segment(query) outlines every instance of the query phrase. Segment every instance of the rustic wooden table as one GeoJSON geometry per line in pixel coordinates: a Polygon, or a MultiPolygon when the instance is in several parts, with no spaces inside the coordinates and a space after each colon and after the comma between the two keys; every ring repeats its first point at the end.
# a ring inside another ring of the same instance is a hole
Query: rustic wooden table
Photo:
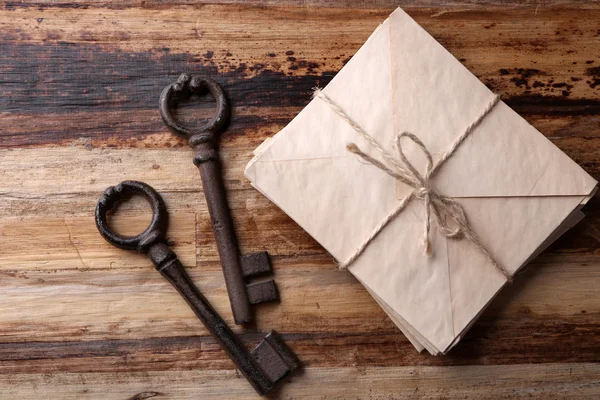
{"type": "MultiPolygon", "coordinates": [[[[598,180],[600,170],[600,6],[594,2],[487,0],[480,3],[437,0],[253,1],[251,6],[240,0],[180,1],[168,6],[161,1],[43,1],[1,3],[0,14],[0,398],[5,399],[229,399],[256,398],[251,388],[171,286],[153,269],[145,256],[119,250],[102,241],[91,218],[98,197],[105,188],[127,178],[147,181],[164,195],[172,217],[170,240],[195,281],[230,324],[232,319],[200,182],[185,141],[166,131],[156,107],[161,89],[184,71],[213,77],[225,86],[233,106],[233,119],[222,141],[226,183],[243,251],[270,250],[282,304],[258,307],[256,328],[234,328],[253,346],[269,328],[279,330],[304,363],[304,370],[292,376],[273,397],[292,399],[518,398],[599,398],[600,386],[600,201],[594,198],[584,209],[588,217],[537,259],[493,303],[458,346],[443,358],[418,353],[354,278],[337,270],[331,257],[279,209],[252,188],[242,173],[253,149],[284,126],[309,102],[312,87],[326,84],[396,6],[401,5],[470,70],[598,180]]],[[[134,205],[119,212],[116,224],[130,233],[144,226],[149,216],[134,205]]],[[[192,108],[209,104],[201,101],[181,111],[190,118],[192,108]]]]}

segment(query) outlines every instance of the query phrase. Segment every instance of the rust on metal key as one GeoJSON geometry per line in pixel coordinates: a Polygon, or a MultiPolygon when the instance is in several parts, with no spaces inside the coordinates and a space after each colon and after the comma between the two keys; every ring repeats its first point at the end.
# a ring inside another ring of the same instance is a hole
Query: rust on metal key
{"type": "Polygon", "coordinates": [[[213,79],[192,77],[183,73],[177,81],[165,87],[160,96],[159,107],[163,121],[170,130],[189,139],[189,144],[195,151],[194,163],[199,169],[218,251],[235,322],[242,325],[252,321],[251,305],[278,299],[278,292],[273,280],[247,284],[246,279],[272,270],[267,251],[250,254],[242,257],[240,253],[223,182],[216,135],[226,124],[229,114],[229,105],[222,89],[213,79]],[[195,93],[200,94],[210,91],[216,100],[216,111],[214,117],[207,123],[195,131],[180,125],[172,116],[171,109],[179,101],[185,100],[195,93]]]}
{"type": "Polygon", "coordinates": [[[168,216],[164,201],[154,189],[145,183],[134,181],[125,181],[116,186],[108,188],[98,202],[95,217],[97,227],[103,238],[113,245],[120,248],[139,251],[148,255],[156,269],[174,286],[239,369],[260,395],[266,394],[285,376],[299,366],[299,362],[294,353],[288,348],[279,335],[272,331],[250,352],[243,343],[214,309],[193,283],[181,263],[165,242],[165,235],[168,224],[168,216]],[[123,236],[115,233],[109,228],[107,214],[117,203],[135,194],[144,196],[151,205],[153,213],[151,222],[147,229],[136,236],[123,236]]]}

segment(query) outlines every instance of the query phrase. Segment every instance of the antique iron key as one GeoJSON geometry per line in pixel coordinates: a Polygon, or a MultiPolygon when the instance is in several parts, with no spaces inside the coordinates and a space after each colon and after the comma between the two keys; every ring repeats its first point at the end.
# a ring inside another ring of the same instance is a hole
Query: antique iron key
{"type": "Polygon", "coordinates": [[[116,247],[138,251],[147,254],[155,267],[177,290],[258,393],[262,395],[273,389],[282,378],[299,366],[299,362],[294,354],[273,330],[250,352],[200,292],[191,280],[175,253],[171,251],[165,241],[165,235],[168,224],[168,214],[163,200],[155,190],[145,183],[134,181],[124,181],[118,185],[107,189],[97,204],[95,217],[97,227],[103,238],[116,247]],[[107,214],[118,202],[135,194],[142,195],[147,199],[152,208],[153,214],[151,222],[147,229],[138,235],[133,237],[118,235],[109,228],[107,214]]]}
{"type": "Polygon", "coordinates": [[[216,140],[216,135],[226,123],[229,115],[229,106],[223,90],[215,81],[207,78],[191,77],[187,74],[182,74],[177,81],[165,87],[160,96],[159,106],[162,119],[170,131],[189,138],[189,144],[195,151],[194,163],[199,169],[218,251],[234,318],[236,324],[244,324],[253,321],[250,305],[279,299],[277,289],[272,279],[260,282],[247,284],[245,279],[271,271],[270,259],[266,251],[241,256],[240,253],[221,175],[221,168],[216,140]],[[199,94],[210,91],[216,100],[217,108],[214,118],[195,132],[177,123],[171,113],[171,108],[177,101],[187,99],[194,93],[199,94]]]}

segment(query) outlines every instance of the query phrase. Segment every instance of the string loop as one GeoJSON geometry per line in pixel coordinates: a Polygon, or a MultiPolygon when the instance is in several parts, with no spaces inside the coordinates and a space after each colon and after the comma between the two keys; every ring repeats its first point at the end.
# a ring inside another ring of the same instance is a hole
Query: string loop
{"type": "Polygon", "coordinates": [[[346,115],[344,111],[319,89],[315,88],[314,97],[323,100],[376,150],[386,162],[381,161],[365,153],[354,143],[348,143],[346,147],[348,151],[358,156],[366,162],[380,169],[389,175],[413,188],[412,192],[380,223],[372,234],[366,239],[349,260],[342,264],[340,268],[345,269],[361,255],[370,243],[390,221],[394,219],[406,206],[410,200],[414,198],[423,202],[425,207],[424,230],[421,243],[426,254],[432,256],[432,246],[429,238],[431,215],[435,217],[440,233],[451,239],[465,238],[472,242],[488,259],[498,271],[502,273],[508,281],[512,282],[512,276],[490,253],[479,240],[469,225],[464,209],[456,200],[440,193],[431,186],[431,180],[440,167],[451,157],[460,145],[489,113],[499,101],[499,96],[496,95],[474,122],[470,124],[458,139],[454,142],[449,151],[445,152],[439,162],[434,165],[432,155],[422,141],[416,136],[409,132],[403,132],[395,135],[393,146],[398,152],[399,160],[384,150],[382,146],[356,123],[346,115]],[[404,152],[402,142],[405,138],[410,140],[417,145],[426,157],[425,171],[422,175],[407,158],[404,152]]]}

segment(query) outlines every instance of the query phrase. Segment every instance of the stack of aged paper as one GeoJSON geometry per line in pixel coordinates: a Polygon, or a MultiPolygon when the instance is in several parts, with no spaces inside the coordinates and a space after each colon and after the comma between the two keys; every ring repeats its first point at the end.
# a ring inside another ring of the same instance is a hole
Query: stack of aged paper
{"type": "MultiPolygon", "coordinates": [[[[595,191],[597,182],[508,106],[499,101],[431,180],[431,187],[460,204],[480,242],[510,274],[514,274],[554,240],[582,218],[580,209],[595,191]]],[[[353,143],[376,160],[382,158],[341,115],[320,98],[314,98],[290,124],[259,147],[245,172],[253,185],[299,224],[341,263],[345,263],[399,203],[414,190],[347,150],[347,143],[353,143]]],[[[402,10],[398,9],[377,29],[363,46],[322,92],[352,120],[393,155],[399,154],[393,144],[395,135],[406,130],[418,137],[432,155],[435,163],[492,100],[495,95],[402,10]]],[[[426,207],[421,199],[412,199],[406,208],[387,224],[348,269],[365,287],[418,350],[426,349],[433,354],[445,353],[456,344],[508,280],[470,240],[447,237],[439,231],[435,217],[430,217],[432,254],[425,255],[421,243],[426,207]]],[[[409,142],[403,147],[407,158],[419,172],[425,170],[426,160],[421,149],[409,142]]]]}

